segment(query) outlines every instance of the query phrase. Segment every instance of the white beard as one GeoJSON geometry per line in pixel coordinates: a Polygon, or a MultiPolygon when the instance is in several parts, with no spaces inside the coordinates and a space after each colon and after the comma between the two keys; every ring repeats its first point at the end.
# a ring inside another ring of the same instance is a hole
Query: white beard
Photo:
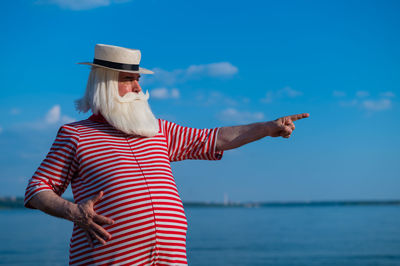
{"type": "Polygon", "coordinates": [[[159,129],[158,121],[155,117],[150,108],[148,103],[149,95],[148,90],[145,95],[141,90],[139,93],[128,92],[122,98],[117,92],[113,95],[112,99],[108,99],[111,103],[100,105],[99,111],[109,123],[117,129],[127,134],[133,135],[137,135],[145,137],[153,137],[158,133],[159,129]]]}

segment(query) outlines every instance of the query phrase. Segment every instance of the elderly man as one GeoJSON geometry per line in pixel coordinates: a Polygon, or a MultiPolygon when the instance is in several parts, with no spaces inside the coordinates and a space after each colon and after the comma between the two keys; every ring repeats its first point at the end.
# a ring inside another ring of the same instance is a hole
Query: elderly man
{"type": "Polygon", "coordinates": [[[95,48],[95,57],[92,63],[84,63],[92,66],[84,97],[77,101],[77,110],[85,112],[91,110],[93,114],[88,119],[64,125],[59,130],[55,141],[46,157],[30,180],[26,190],[25,207],[39,209],[49,214],[72,221],[74,226],[70,244],[70,265],[110,264],[127,265],[186,265],[186,237],[187,223],[183,208],[170,167],[170,162],[191,159],[221,160],[224,150],[233,149],[266,136],[289,138],[295,128],[293,121],[310,116],[306,113],[282,117],[273,121],[256,123],[248,125],[207,129],[199,129],[184,127],[168,121],[155,118],[148,104],[148,92],[144,93],[139,84],[140,74],[151,74],[152,71],[139,67],[141,54],[139,50],[99,44],[95,48]],[[74,203],[60,197],[71,182],[74,203]]]}

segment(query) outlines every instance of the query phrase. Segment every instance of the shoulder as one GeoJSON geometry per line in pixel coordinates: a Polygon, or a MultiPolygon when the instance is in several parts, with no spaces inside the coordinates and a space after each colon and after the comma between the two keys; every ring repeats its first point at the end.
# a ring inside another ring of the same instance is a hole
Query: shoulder
{"type": "Polygon", "coordinates": [[[82,125],[82,122],[86,120],[80,120],[82,121],[77,121],[65,124],[64,124],[60,127],[60,131],[61,129],[66,130],[77,132],[80,125],[82,125]]]}
{"type": "Polygon", "coordinates": [[[158,119],[159,123],[160,133],[167,136],[172,134],[172,135],[181,128],[179,125],[174,122],[169,121],[164,119],[158,119]]]}
{"type": "Polygon", "coordinates": [[[71,136],[77,136],[79,139],[79,135],[82,128],[86,127],[93,122],[88,119],[84,119],[86,120],[82,120],[64,124],[59,128],[58,134],[70,135],[71,136]]]}
{"type": "Polygon", "coordinates": [[[165,131],[169,131],[175,128],[180,126],[177,123],[173,122],[164,119],[160,119],[159,117],[158,122],[159,120],[159,125],[161,132],[165,131]]]}
{"type": "Polygon", "coordinates": [[[179,124],[171,121],[169,121],[164,119],[158,118],[159,124],[163,126],[168,126],[177,125],[179,124]]]}
{"type": "Polygon", "coordinates": [[[79,132],[88,128],[92,128],[108,126],[110,125],[104,123],[100,123],[90,119],[85,119],[83,120],[77,121],[65,124],[61,126],[61,128],[66,129],[77,132],[79,133],[79,132]]]}

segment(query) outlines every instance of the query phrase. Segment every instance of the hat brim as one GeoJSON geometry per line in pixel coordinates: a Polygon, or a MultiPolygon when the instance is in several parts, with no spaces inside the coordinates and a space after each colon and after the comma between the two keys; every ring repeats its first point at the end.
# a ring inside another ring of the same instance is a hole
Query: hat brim
{"type": "Polygon", "coordinates": [[[88,65],[96,67],[99,67],[116,71],[121,72],[133,73],[148,74],[154,74],[154,72],[150,70],[141,67],[140,66],[138,71],[128,70],[124,70],[118,69],[102,66],[103,65],[94,64],[90,62],[81,62],[76,64],[88,65]]]}

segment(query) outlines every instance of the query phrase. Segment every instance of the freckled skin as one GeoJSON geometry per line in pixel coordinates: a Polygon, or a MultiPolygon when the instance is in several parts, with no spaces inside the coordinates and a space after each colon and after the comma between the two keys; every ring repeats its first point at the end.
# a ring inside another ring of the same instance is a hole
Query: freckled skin
{"type": "Polygon", "coordinates": [[[118,88],[119,94],[122,98],[126,93],[131,92],[138,93],[142,90],[140,85],[139,84],[140,74],[134,73],[123,72],[119,72],[118,83],[118,88]]]}

